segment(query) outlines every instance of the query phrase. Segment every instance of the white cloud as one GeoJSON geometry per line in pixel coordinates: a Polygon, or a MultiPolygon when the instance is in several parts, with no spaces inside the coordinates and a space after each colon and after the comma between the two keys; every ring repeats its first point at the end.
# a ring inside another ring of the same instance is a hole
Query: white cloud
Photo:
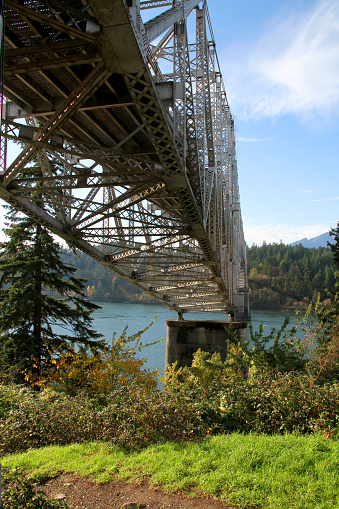
{"type": "Polygon", "coordinates": [[[294,226],[287,224],[262,224],[258,225],[255,221],[248,219],[244,219],[244,233],[246,242],[250,247],[253,243],[261,246],[264,241],[271,244],[283,242],[284,244],[288,244],[306,238],[310,239],[329,231],[328,225],[323,225],[319,224],[306,226],[294,226]]]}
{"type": "Polygon", "coordinates": [[[261,138],[263,139],[255,138],[251,138],[243,137],[239,136],[237,140],[239,142],[254,143],[258,143],[272,140],[274,138],[261,138]]]}
{"type": "Polygon", "coordinates": [[[311,199],[306,201],[313,202],[319,202],[334,201],[338,201],[339,199],[339,197],[328,197],[330,198],[315,199],[311,199]]]}
{"type": "Polygon", "coordinates": [[[327,118],[339,113],[339,2],[335,0],[320,0],[304,13],[295,12],[287,18],[277,20],[268,27],[266,33],[256,42],[250,41],[246,47],[230,48],[222,55],[221,61],[225,63],[226,88],[233,110],[237,116],[243,119],[257,119],[285,114],[301,115],[305,121],[306,117],[327,118]]]}

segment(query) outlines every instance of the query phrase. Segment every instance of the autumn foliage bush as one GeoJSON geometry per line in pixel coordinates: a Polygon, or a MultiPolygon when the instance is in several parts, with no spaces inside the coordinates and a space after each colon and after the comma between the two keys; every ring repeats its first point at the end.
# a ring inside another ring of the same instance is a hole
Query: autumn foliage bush
{"type": "Polygon", "coordinates": [[[338,331],[332,328],[324,337],[310,312],[310,322],[301,321],[298,328],[307,332],[301,340],[295,327],[288,329],[286,321],[281,329],[264,336],[263,328],[252,334],[252,344],[234,342],[228,345],[228,356],[224,363],[218,353],[212,354],[197,350],[191,367],[177,369],[175,365],[167,367],[164,380],[160,375],[143,369],[144,361],[135,354],[141,347],[140,334],[127,339],[126,333],[113,341],[112,346],[104,352],[78,352],[75,357],[60,359],[40,389],[0,384],[0,452],[4,454],[52,444],[63,444],[92,441],[109,441],[129,449],[139,449],[153,443],[169,440],[194,440],[210,434],[228,433],[233,431],[272,434],[289,432],[296,433],[322,432],[327,436],[336,437],[339,422],[338,331]],[[311,348],[314,338],[321,337],[330,343],[320,342],[321,349],[311,348]],[[159,386],[164,381],[164,390],[159,386]]]}
{"type": "Polygon", "coordinates": [[[0,386],[0,449],[2,454],[53,444],[61,445],[76,442],[99,441],[109,441],[129,449],[139,449],[151,444],[168,440],[194,440],[210,434],[227,433],[234,431],[272,434],[290,432],[304,433],[321,432],[333,437],[337,433],[339,421],[339,383],[317,383],[306,374],[297,371],[279,372],[264,370],[247,377],[229,370],[227,365],[221,361],[218,354],[212,355],[197,351],[192,367],[176,370],[173,366],[168,369],[165,390],[132,383],[108,393],[105,400],[92,398],[84,393],[72,396],[46,388],[39,392],[27,388],[0,386]]]}
{"type": "Polygon", "coordinates": [[[151,327],[157,317],[155,317],[148,327],[131,336],[127,336],[127,326],[118,338],[114,333],[111,343],[102,350],[82,349],[77,352],[73,350],[54,361],[53,367],[46,372],[45,384],[70,395],[83,393],[90,397],[105,399],[107,394],[133,383],[135,385],[153,388],[157,386],[158,372],[145,369],[146,358],[139,356],[143,349],[162,340],[147,344],[141,342],[142,334],[151,327]]]}

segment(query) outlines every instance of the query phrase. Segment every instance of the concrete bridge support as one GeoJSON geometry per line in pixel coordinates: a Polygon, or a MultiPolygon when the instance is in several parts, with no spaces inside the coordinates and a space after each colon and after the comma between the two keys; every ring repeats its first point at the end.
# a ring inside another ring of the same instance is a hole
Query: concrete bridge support
{"type": "Polygon", "coordinates": [[[166,350],[165,364],[172,364],[177,361],[177,367],[184,366],[191,366],[194,353],[199,349],[210,353],[219,352],[223,361],[226,359],[226,340],[230,339],[230,335],[226,330],[231,328],[242,341],[246,341],[246,336],[247,322],[241,322],[217,321],[197,320],[166,320],[167,327],[166,350]]]}

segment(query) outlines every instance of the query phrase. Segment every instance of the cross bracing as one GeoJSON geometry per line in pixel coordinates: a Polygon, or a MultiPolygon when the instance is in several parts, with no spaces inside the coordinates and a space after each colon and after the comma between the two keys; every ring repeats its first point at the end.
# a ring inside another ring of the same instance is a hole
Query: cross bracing
{"type": "Polygon", "coordinates": [[[3,67],[1,71],[2,97],[0,197],[45,226],[75,247],[91,256],[180,314],[190,311],[222,311],[239,320],[249,320],[246,250],[240,211],[234,126],[219,65],[206,0],[68,0],[3,0],[4,37],[2,47],[3,67]],[[13,142],[19,147],[19,155],[12,160],[9,156],[13,142]],[[194,33],[193,40],[188,40],[188,33],[194,33]]]}

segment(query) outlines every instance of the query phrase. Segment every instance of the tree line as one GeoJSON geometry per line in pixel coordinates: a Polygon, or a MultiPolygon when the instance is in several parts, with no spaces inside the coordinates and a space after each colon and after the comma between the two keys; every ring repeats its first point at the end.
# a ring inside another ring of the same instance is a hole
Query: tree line
{"type": "Polygon", "coordinates": [[[334,289],[335,283],[335,270],[330,247],[307,248],[300,245],[292,246],[281,244],[264,244],[260,247],[253,245],[248,251],[247,257],[250,294],[250,302],[252,309],[290,309],[307,306],[311,301],[316,302],[319,293],[321,302],[326,300],[334,289]]]}
{"type": "MultiPolygon", "coordinates": [[[[315,302],[319,293],[321,302],[329,297],[327,291],[333,291],[335,283],[334,267],[330,248],[306,248],[301,245],[293,246],[281,244],[265,244],[259,247],[254,245],[248,249],[248,269],[250,293],[250,304],[252,309],[294,309],[300,307],[306,307],[311,301],[315,302]]],[[[87,281],[85,287],[85,292],[89,300],[95,302],[115,302],[128,303],[132,302],[151,303],[157,302],[140,289],[83,253],[75,253],[66,249],[61,249],[61,258],[63,262],[76,268],[76,276],[87,281]]]]}

